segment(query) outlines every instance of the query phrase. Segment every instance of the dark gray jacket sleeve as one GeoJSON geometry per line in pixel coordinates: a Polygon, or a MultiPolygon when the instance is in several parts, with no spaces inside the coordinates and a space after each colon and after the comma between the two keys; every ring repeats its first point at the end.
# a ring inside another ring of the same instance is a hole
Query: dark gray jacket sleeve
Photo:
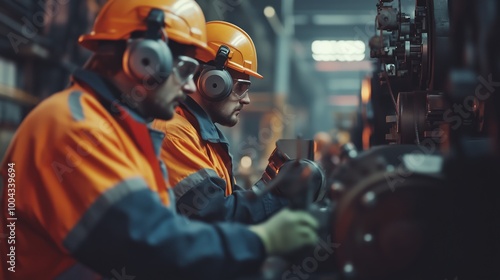
{"type": "Polygon", "coordinates": [[[65,240],[64,245],[77,260],[105,277],[114,277],[113,272],[126,272],[127,275],[136,279],[228,279],[257,274],[265,257],[265,250],[259,237],[243,225],[236,223],[222,223],[208,224],[188,219],[163,206],[156,194],[144,188],[125,195],[120,199],[109,205],[109,201],[99,199],[89,209],[65,240]],[[93,213],[106,209],[96,221],[93,213]]]}
{"type": "Polygon", "coordinates": [[[240,187],[235,187],[233,193],[227,196],[225,194],[226,182],[221,178],[212,169],[203,169],[196,173],[197,180],[193,181],[189,188],[182,190],[174,189],[176,195],[178,212],[192,219],[207,221],[211,222],[216,221],[234,221],[249,224],[254,224],[263,221],[288,204],[287,200],[269,193],[261,197],[254,199],[252,190],[245,190],[240,187]]]}

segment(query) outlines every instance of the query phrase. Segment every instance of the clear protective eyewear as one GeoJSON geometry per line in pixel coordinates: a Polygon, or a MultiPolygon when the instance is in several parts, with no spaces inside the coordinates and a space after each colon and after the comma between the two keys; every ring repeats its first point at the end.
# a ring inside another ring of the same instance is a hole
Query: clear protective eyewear
{"type": "Polygon", "coordinates": [[[181,85],[185,85],[188,81],[193,79],[194,74],[198,71],[199,65],[198,61],[190,57],[181,55],[177,57],[174,61],[173,72],[175,80],[181,85]]]}
{"type": "Polygon", "coordinates": [[[240,100],[244,98],[248,92],[251,85],[251,81],[242,79],[233,79],[233,86],[232,93],[234,93],[236,97],[240,100]]]}

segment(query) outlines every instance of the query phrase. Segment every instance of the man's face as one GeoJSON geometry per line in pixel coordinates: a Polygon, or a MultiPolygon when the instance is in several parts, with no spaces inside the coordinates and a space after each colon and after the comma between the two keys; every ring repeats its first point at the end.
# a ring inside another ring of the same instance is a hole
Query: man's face
{"type": "MultiPolygon", "coordinates": [[[[217,102],[205,101],[205,109],[210,116],[213,122],[221,124],[221,125],[231,127],[237,124],[239,120],[240,113],[244,106],[249,104],[250,100],[248,92],[239,97],[235,92],[232,92],[227,98],[221,101],[217,102]]],[[[249,75],[229,69],[228,70],[233,79],[233,83],[238,79],[245,80],[249,80],[249,75]]]]}
{"type": "Polygon", "coordinates": [[[174,69],[165,82],[153,85],[145,101],[146,103],[147,113],[153,118],[168,120],[172,118],[176,107],[186,98],[186,94],[192,94],[196,89],[193,79],[193,74],[196,70],[197,64],[195,60],[182,56],[174,62],[174,69]]]}

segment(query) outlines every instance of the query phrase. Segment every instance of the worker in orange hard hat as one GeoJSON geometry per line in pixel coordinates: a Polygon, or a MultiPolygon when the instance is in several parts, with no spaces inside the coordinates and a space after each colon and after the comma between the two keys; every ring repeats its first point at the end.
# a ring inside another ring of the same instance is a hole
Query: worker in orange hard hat
{"type": "Polygon", "coordinates": [[[7,224],[9,238],[0,243],[0,254],[9,258],[1,264],[2,279],[101,279],[105,278],[170,279],[226,279],[257,271],[266,256],[286,254],[316,242],[316,220],[306,213],[286,209],[264,223],[249,226],[233,223],[208,224],[189,220],[175,212],[175,198],[168,187],[166,168],[158,156],[164,134],[149,127],[152,119],[170,119],[177,104],[196,89],[193,78],[199,63],[189,56],[206,48],[206,30],[203,12],[194,0],[109,0],[98,15],[92,32],[80,38],[80,44],[95,52],[84,68],[73,72],[71,86],[47,98],[32,110],[23,121],[8,148],[2,164],[3,183],[1,220],[7,224]]]}
{"type": "Polygon", "coordinates": [[[251,37],[239,27],[231,23],[222,21],[212,21],[207,23],[207,45],[212,52],[198,52],[196,58],[203,64],[196,76],[197,91],[190,95],[177,109],[172,121],[155,120],[152,127],[168,133],[163,141],[162,155],[169,171],[169,181],[176,195],[177,211],[192,218],[208,221],[227,220],[248,223],[256,223],[264,220],[280,209],[288,204],[288,199],[269,192],[258,200],[248,193],[252,190],[244,190],[237,185],[234,178],[232,157],[229,152],[229,143],[216,124],[232,127],[239,121],[240,113],[250,102],[249,88],[251,84],[250,77],[263,78],[257,71],[257,52],[251,37]]]}

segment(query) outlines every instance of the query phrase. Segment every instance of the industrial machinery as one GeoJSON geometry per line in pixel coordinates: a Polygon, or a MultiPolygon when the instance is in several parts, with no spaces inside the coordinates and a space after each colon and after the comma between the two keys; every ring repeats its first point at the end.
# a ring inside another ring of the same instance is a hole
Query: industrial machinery
{"type": "MultiPolygon", "coordinates": [[[[449,52],[449,30],[450,22],[447,0],[425,1],[415,1],[414,11],[402,11],[401,1],[398,1],[398,7],[393,7],[393,1],[380,1],[377,5],[376,25],[378,32],[369,42],[371,49],[371,57],[378,59],[379,68],[375,76],[391,99],[393,107],[391,111],[377,112],[381,116],[385,115],[385,121],[390,124],[390,130],[385,133],[385,139],[388,143],[409,144],[418,143],[428,139],[440,144],[443,136],[440,131],[446,123],[445,119],[449,117],[445,113],[449,106],[444,94],[450,59],[449,52]]],[[[378,98],[378,94],[371,97],[378,98]]]]}
{"type": "Polygon", "coordinates": [[[370,109],[369,120],[371,135],[370,147],[356,153],[336,169],[332,177],[328,179],[331,198],[335,205],[331,226],[333,239],[340,244],[335,256],[335,270],[339,279],[409,279],[500,279],[500,272],[496,268],[500,262],[500,179],[499,133],[500,121],[500,104],[497,90],[500,85],[500,46],[497,39],[500,34],[500,2],[493,0],[471,1],[426,0],[404,1],[380,0],[377,5],[376,32],[370,41],[371,57],[376,59],[377,66],[371,78],[370,109]]]}
{"type": "MultiPolygon", "coordinates": [[[[363,150],[357,150],[355,145],[346,144],[341,150],[342,162],[326,180],[328,200],[318,207],[329,220],[330,233],[322,237],[335,247],[323,247],[268,274],[264,274],[264,279],[392,280],[500,279],[500,157],[500,97],[497,91],[500,85],[500,2],[493,0],[468,1],[464,0],[379,0],[377,6],[376,31],[369,43],[377,66],[367,86],[362,89],[371,93],[362,92],[363,137],[363,150]]],[[[316,209],[312,203],[307,209],[316,209]]]]}

